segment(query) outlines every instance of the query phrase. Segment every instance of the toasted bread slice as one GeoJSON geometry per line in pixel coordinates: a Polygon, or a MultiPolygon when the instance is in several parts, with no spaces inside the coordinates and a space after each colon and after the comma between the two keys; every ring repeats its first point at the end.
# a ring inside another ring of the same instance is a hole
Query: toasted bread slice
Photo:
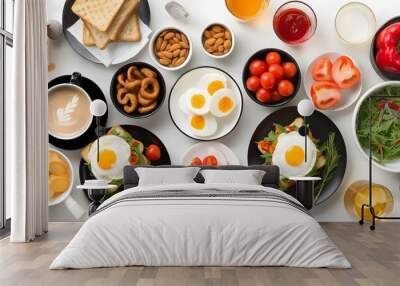
{"type": "Polygon", "coordinates": [[[126,0],[75,0],[74,4],[72,5],[71,10],[83,20],[89,23],[95,27],[98,31],[103,32],[107,31],[110,27],[114,19],[122,7],[126,0]]]}

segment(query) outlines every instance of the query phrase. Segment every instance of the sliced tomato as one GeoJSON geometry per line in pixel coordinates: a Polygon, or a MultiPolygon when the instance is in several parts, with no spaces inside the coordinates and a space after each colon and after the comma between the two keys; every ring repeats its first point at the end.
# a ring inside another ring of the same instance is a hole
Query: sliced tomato
{"type": "Polygon", "coordinates": [[[191,165],[194,166],[201,166],[202,164],[202,160],[198,157],[196,157],[192,159],[191,165]]]}
{"type": "Polygon", "coordinates": [[[359,69],[355,66],[353,62],[349,57],[345,56],[340,56],[342,57],[337,58],[333,64],[332,69],[332,75],[333,79],[337,84],[341,88],[345,89],[346,88],[350,88],[357,84],[360,80],[361,76],[359,69]]]}
{"type": "Polygon", "coordinates": [[[218,161],[217,158],[213,155],[208,155],[210,156],[206,156],[203,160],[202,164],[205,166],[216,166],[218,165],[218,161]]]}
{"type": "Polygon", "coordinates": [[[321,57],[316,61],[312,67],[312,76],[314,80],[319,81],[331,81],[332,79],[332,63],[329,58],[323,57],[321,57]]]}
{"type": "Polygon", "coordinates": [[[311,95],[313,102],[317,108],[322,109],[328,109],[333,107],[337,104],[341,97],[340,89],[338,85],[332,82],[326,81],[318,81],[313,84],[311,88],[311,95]]]}
{"type": "Polygon", "coordinates": [[[262,141],[257,142],[257,146],[259,151],[263,154],[267,153],[268,151],[269,153],[270,144],[271,146],[270,142],[269,142],[265,140],[260,140],[262,141]]]}
{"type": "Polygon", "coordinates": [[[129,162],[130,160],[130,164],[134,166],[138,164],[139,160],[139,158],[136,153],[132,151],[130,155],[129,162]]]}

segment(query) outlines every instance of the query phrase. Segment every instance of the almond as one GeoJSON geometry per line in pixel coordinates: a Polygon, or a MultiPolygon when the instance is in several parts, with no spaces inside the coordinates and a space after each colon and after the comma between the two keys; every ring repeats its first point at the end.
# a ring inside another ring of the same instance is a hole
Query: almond
{"type": "Polygon", "coordinates": [[[175,35],[175,33],[173,32],[168,32],[164,37],[164,39],[168,41],[168,40],[172,39],[175,35]]]}
{"type": "Polygon", "coordinates": [[[211,38],[207,39],[204,43],[206,48],[211,47],[209,46],[213,46],[216,41],[216,39],[214,38],[211,38]]]}
{"type": "Polygon", "coordinates": [[[224,34],[225,36],[224,32],[220,32],[220,33],[213,34],[215,35],[213,37],[217,39],[220,38],[224,38],[224,34]]]}
{"type": "Polygon", "coordinates": [[[224,29],[220,26],[219,25],[215,25],[211,27],[211,29],[213,32],[218,33],[223,32],[224,29]]]}
{"type": "Polygon", "coordinates": [[[158,37],[156,41],[156,50],[159,51],[160,51],[162,43],[163,43],[163,39],[160,37],[158,37]]]}
{"type": "Polygon", "coordinates": [[[181,49],[176,49],[173,53],[173,57],[175,58],[179,56],[181,52],[181,49]]]}
{"type": "Polygon", "coordinates": [[[171,60],[169,59],[160,58],[159,60],[160,64],[167,66],[171,64],[171,60]]]}
{"type": "Polygon", "coordinates": [[[178,58],[178,59],[175,63],[175,64],[173,65],[178,66],[184,63],[186,59],[185,57],[182,57],[178,58]]]}
{"type": "Polygon", "coordinates": [[[165,50],[167,46],[168,42],[164,40],[163,39],[160,49],[161,51],[165,50]]]}
{"type": "Polygon", "coordinates": [[[183,41],[182,40],[179,44],[181,48],[188,49],[189,47],[188,43],[187,43],[183,41]]]}
{"type": "Polygon", "coordinates": [[[225,39],[227,40],[231,40],[232,38],[231,34],[227,29],[224,34],[225,39]]]}
{"type": "Polygon", "coordinates": [[[181,48],[179,57],[185,57],[186,59],[187,53],[187,49],[182,49],[181,48]]]}
{"type": "Polygon", "coordinates": [[[230,40],[225,40],[224,43],[223,47],[228,50],[231,48],[232,44],[230,40]]]}
{"type": "Polygon", "coordinates": [[[171,45],[169,49],[167,50],[170,52],[172,52],[180,48],[182,46],[178,43],[174,43],[176,44],[171,45]]]}

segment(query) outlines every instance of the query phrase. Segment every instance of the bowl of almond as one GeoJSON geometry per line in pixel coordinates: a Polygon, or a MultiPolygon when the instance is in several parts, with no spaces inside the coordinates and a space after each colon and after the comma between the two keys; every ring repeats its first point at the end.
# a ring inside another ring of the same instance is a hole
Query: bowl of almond
{"type": "Polygon", "coordinates": [[[224,58],[230,55],[234,48],[235,44],[235,40],[234,35],[231,29],[224,25],[220,23],[214,23],[207,26],[203,31],[201,37],[202,47],[204,52],[211,57],[219,59],[224,58]]]}
{"type": "Polygon", "coordinates": [[[154,62],[160,67],[164,69],[172,71],[180,69],[186,65],[190,61],[192,54],[192,43],[189,36],[184,32],[172,27],[167,27],[169,28],[164,28],[156,32],[152,38],[149,45],[149,53],[154,62]]]}

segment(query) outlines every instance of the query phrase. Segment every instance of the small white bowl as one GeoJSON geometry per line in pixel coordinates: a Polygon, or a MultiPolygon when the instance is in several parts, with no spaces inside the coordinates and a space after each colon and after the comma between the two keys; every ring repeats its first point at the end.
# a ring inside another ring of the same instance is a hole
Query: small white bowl
{"type": "MultiPolygon", "coordinates": [[[[372,87],[361,96],[355,107],[352,120],[352,131],[354,140],[358,149],[368,161],[369,159],[369,150],[362,147],[358,139],[357,132],[357,119],[360,108],[363,102],[368,99],[369,96],[382,89],[388,86],[395,86],[400,87],[400,81],[386,81],[388,82],[383,82],[376,85],[372,87]]],[[[394,173],[400,173],[400,159],[399,159],[381,164],[373,159],[372,161],[373,164],[382,170],[394,173]]]]}
{"type": "Polygon", "coordinates": [[[235,47],[235,36],[233,32],[229,27],[224,24],[216,22],[217,23],[212,23],[206,26],[203,30],[200,36],[200,40],[202,49],[204,53],[212,58],[217,59],[222,59],[228,57],[233,51],[235,47]],[[219,56],[218,55],[214,55],[210,53],[205,49],[203,41],[203,35],[206,30],[213,25],[218,25],[223,27],[229,31],[231,35],[231,39],[232,43],[231,48],[227,53],[219,56]]]}
{"type": "MultiPolygon", "coordinates": [[[[360,96],[362,91],[362,87],[363,75],[360,66],[351,56],[345,55],[352,60],[355,66],[360,70],[361,74],[361,78],[359,82],[354,86],[348,89],[341,89],[341,96],[342,94],[341,101],[338,105],[332,108],[328,109],[318,109],[316,106],[316,109],[322,112],[341,111],[349,107],[355,103],[360,96]]],[[[329,58],[332,62],[339,57],[346,54],[334,52],[329,52],[321,55],[315,58],[309,65],[304,76],[304,87],[307,95],[311,101],[313,101],[310,92],[311,87],[315,81],[312,76],[312,68],[315,63],[319,59],[323,57],[329,58]]]]}
{"type": "Polygon", "coordinates": [[[152,37],[149,44],[149,53],[151,58],[156,65],[161,68],[170,71],[176,71],[184,67],[188,64],[191,59],[193,50],[193,45],[191,39],[187,33],[175,27],[166,27],[161,29],[160,29],[155,32],[152,37]],[[174,67],[170,67],[160,64],[156,56],[155,57],[154,48],[155,42],[158,36],[159,35],[166,30],[176,30],[184,34],[188,40],[189,44],[189,51],[188,55],[186,59],[180,66],[174,67]]]}
{"type": "Polygon", "coordinates": [[[70,183],[68,188],[66,191],[52,199],[48,198],[48,204],[49,206],[53,206],[61,203],[67,199],[70,195],[74,184],[74,172],[71,161],[61,152],[55,149],[51,148],[48,149],[49,153],[51,151],[57,154],[66,162],[67,162],[69,174],[70,183]]]}

